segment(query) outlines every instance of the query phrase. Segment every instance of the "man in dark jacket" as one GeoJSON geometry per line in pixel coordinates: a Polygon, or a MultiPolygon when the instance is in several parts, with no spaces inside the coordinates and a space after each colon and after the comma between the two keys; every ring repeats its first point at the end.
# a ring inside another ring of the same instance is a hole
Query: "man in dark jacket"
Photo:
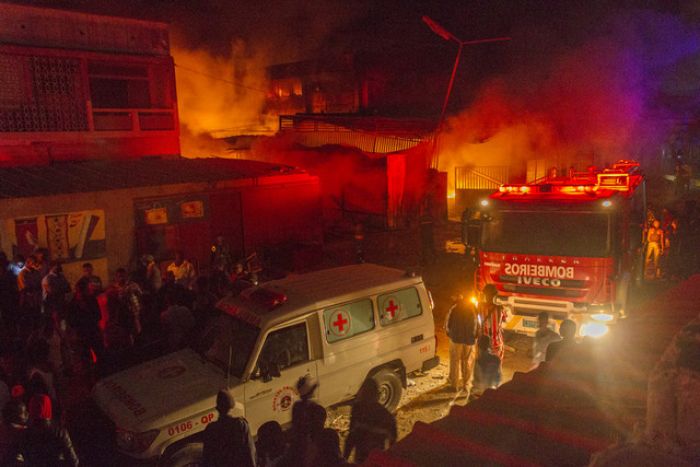
{"type": "Polygon", "coordinates": [[[25,461],[28,465],[39,467],[70,466],[77,467],[79,462],[77,455],[74,449],[68,432],[57,424],[52,422],[52,406],[50,398],[43,394],[36,394],[29,400],[29,416],[30,424],[25,434],[23,453],[25,461]]]}
{"type": "Polygon", "coordinates": [[[395,417],[383,406],[379,402],[379,388],[374,379],[367,379],[363,384],[353,405],[351,413],[349,433],[344,450],[344,457],[348,459],[351,453],[355,449],[355,462],[359,464],[363,463],[373,449],[383,450],[395,443],[397,438],[397,427],[395,417]]]}
{"type": "Polygon", "coordinates": [[[247,420],[242,417],[233,417],[228,414],[235,405],[235,400],[228,390],[222,388],[217,395],[216,409],[219,413],[219,419],[209,424],[203,433],[203,462],[205,467],[226,467],[230,466],[249,467],[255,467],[256,451],[247,420]]]}
{"type": "Polygon", "coordinates": [[[476,341],[478,325],[476,310],[473,304],[465,300],[459,295],[448,313],[445,326],[446,333],[450,341],[450,360],[449,383],[452,389],[456,391],[462,388],[468,395],[470,381],[472,375],[475,355],[474,346],[476,341]]]}
{"type": "Polygon", "coordinates": [[[12,467],[24,465],[24,458],[22,452],[23,443],[27,428],[28,413],[25,404],[18,400],[10,400],[4,406],[2,412],[3,423],[0,426],[0,465],[10,467],[12,467]]]}

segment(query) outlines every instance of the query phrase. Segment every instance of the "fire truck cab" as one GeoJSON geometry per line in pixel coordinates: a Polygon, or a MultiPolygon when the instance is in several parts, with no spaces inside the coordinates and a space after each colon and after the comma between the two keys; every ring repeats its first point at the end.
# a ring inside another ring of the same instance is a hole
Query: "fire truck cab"
{"type": "Polygon", "coordinates": [[[463,241],[476,260],[475,287],[479,294],[487,284],[494,284],[498,291],[497,302],[505,306],[510,316],[505,329],[534,336],[538,326],[537,315],[542,311],[548,311],[551,319],[558,323],[567,318],[576,321],[579,336],[599,337],[608,332],[608,326],[624,316],[630,289],[642,278],[646,206],[644,178],[637,162],[622,160],[603,170],[592,168],[585,172],[570,172],[565,176],[551,175],[530,183],[504,185],[463,215],[463,241]]]}

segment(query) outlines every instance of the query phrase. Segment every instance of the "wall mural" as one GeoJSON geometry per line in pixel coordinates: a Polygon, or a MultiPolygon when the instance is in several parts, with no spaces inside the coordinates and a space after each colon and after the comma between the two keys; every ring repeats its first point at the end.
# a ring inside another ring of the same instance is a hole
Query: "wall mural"
{"type": "Polygon", "coordinates": [[[45,248],[49,250],[51,259],[67,262],[74,262],[106,257],[105,227],[105,215],[103,210],[91,210],[54,214],[43,214],[32,216],[26,216],[4,220],[4,230],[5,244],[10,244],[12,254],[30,255],[38,248],[45,248]]]}

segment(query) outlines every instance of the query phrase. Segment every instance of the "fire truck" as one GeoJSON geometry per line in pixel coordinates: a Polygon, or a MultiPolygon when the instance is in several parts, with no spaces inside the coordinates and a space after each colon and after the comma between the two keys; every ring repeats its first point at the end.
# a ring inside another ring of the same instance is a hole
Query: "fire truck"
{"type": "Polygon", "coordinates": [[[624,316],[630,291],[643,278],[643,259],[646,218],[645,182],[638,162],[622,160],[604,169],[591,168],[585,172],[569,171],[564,177],[551,172],[548,176],[530,183],[504,185],[463,214],[463,240],[476,261],[475,288],[479,297],[486,284],[492,284],[499,290],[495,301],[507,308],[509,319],[504,328],[520,333],[534,335],[538,327],[537,315],[545,310],[558,325],[566,317],[576,322],[579,336],[599,337],[607,333],[609,326],[624,316]]]}

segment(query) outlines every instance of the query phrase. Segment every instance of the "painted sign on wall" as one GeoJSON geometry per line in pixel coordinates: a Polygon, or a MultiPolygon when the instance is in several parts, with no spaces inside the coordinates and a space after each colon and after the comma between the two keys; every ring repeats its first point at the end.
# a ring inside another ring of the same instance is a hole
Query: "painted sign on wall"
{"type": "Polygon", "coordinates": [[[135,201],[136,223],[139,226],[151,226],[202,221],[208,219],[208,197],[205,195],[194,195],[190,196],[139,200],[135,201]]]}
{"type": "Polygon", "coordinates": [[[105,215],[103,210],[91,210],[52,214],[44,214],[7,219],[3,221],[3,233],[4,243],[8,245],[13,254],[31,255],[37,248],[45,248],[49,250],[51,259],[67,262],[74,262],[104,257],[106,253],[105,228],[105,215]]]}

